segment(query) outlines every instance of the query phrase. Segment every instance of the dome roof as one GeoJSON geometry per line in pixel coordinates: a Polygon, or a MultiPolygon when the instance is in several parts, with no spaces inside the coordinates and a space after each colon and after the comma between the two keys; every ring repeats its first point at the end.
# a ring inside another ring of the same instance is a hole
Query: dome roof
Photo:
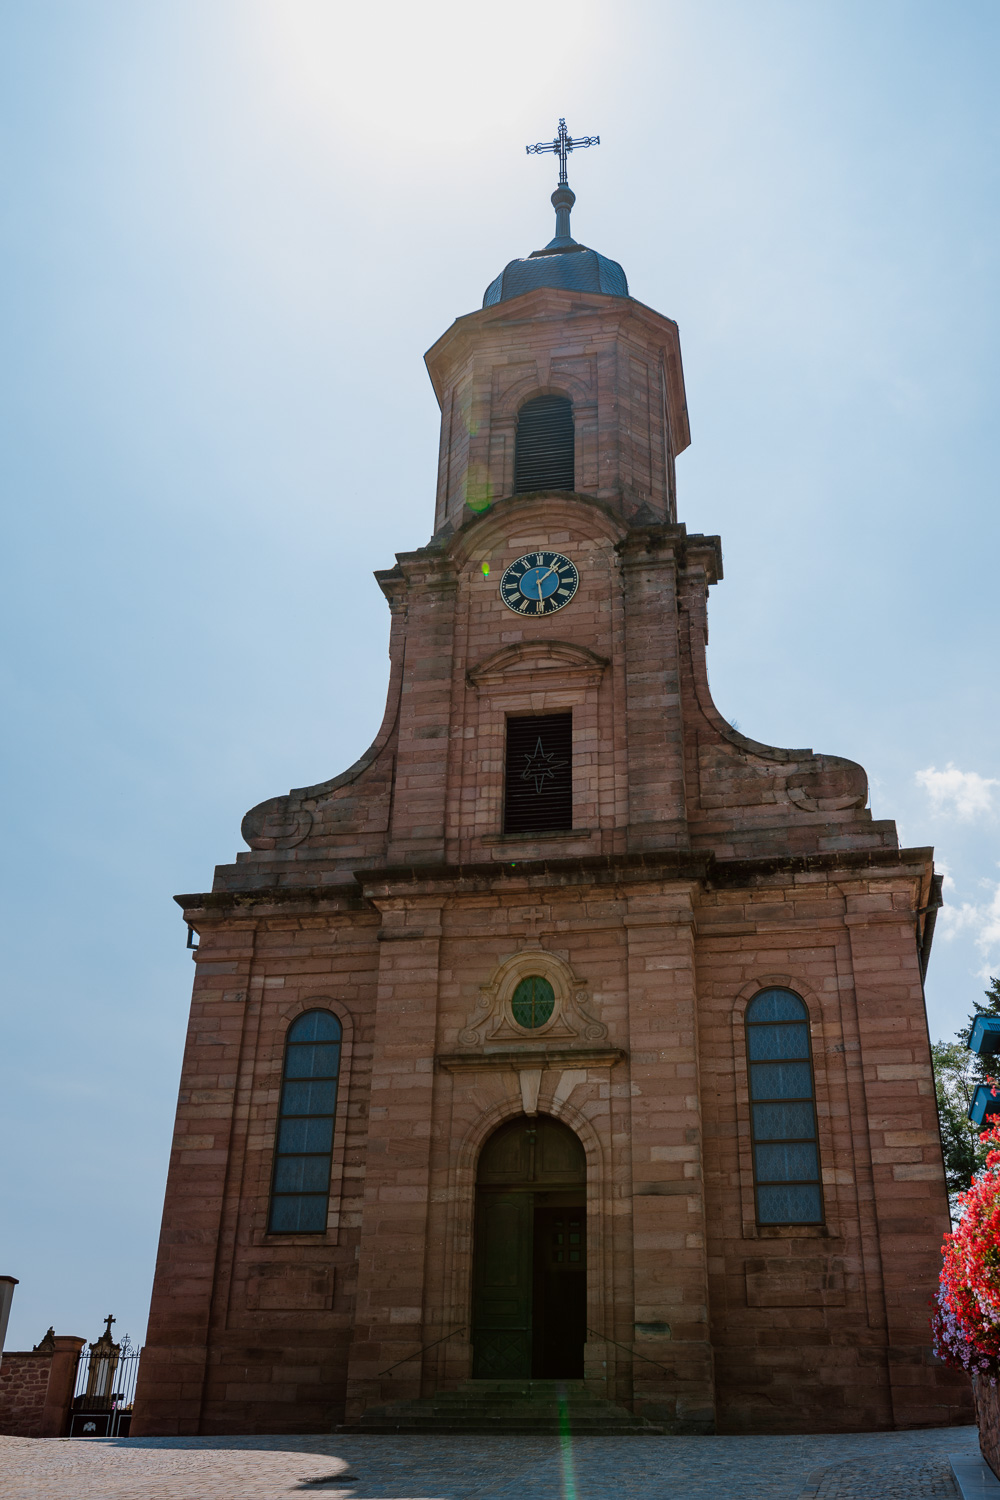
{"type": "Polygon", "coordinates": [[[576,291],[586,291],[621,297],[629,297],[627,279],[620,264],[575,241],[569,233],[569,219],[575,196],[569,188],[561,185],[551,196],[557,217],[556,236],[546,247],[526,257],[513,260],[487,288],[483,300],[483,307],[489,307],[540,287],[551,287],[576,291]]]}

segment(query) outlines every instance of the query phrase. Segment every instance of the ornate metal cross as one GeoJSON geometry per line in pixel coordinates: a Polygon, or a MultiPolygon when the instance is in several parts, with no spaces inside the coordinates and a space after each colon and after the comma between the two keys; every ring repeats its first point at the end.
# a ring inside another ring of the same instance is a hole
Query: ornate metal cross
{"type": "Polygon", "coordinates": [[[565,119],[560,117],[557,137],[551,142],[536,143],[526,146],[526,154],[554,153],[558,155],[560,164],[559,187],[568,187],[567,166],[567,158],[569,153],[576,149],[600,145],[600,136],[593,136],[570,138],[567,132],[565,119]]]}

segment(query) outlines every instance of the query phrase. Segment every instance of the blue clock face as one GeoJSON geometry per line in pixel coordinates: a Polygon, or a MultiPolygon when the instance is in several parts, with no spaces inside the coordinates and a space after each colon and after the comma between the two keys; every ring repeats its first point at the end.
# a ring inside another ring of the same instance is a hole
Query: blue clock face
{"type": "Polygon", "coordinates": [[[550,551],[539,551],[522,556],[508,566],[500,581],[500,595],[505,605],[516,613],[530,617],[553,613],[570,602],[579,587],[579,574],[574,564],[562,554],[550,551]]]}

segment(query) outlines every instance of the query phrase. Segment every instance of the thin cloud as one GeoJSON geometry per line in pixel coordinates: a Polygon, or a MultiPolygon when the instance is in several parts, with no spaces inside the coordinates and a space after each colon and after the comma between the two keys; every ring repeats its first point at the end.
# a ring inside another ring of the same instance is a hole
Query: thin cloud
{"type": "Polygon", "coordinates": [[[1000,787],[1000,780],[984,777],[975,771],[963,772],[949,762],[946,768],[940,771],[933,766],[917,772],[914,779],[929,794],[934,812],[950,813],[963,821],[996,812],[997,800],[996,788],[1000,787]]]}
{"type": "Polygon", "coordinates": [[[1000,882],[982,881],[983,886],[991,894],[982,902],[964,902],[960,905],[945,905],[941,915],[941,934],[945,940],[950,940],[963,933],[972,935],[974,944],[984,961],[980,976],[986,979],[1000,970],[1000,882]]]}

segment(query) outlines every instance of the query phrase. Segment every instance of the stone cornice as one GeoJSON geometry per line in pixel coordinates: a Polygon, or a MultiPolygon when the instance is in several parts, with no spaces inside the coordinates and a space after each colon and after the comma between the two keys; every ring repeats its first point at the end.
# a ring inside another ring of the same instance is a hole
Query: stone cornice
{"type": "Polygon", "coordinates": [[[723,578],[721,536],[696,533],[688,534],[683,523],[654,523],[631,527],[618,545],[625,567],[647,565],[653,553],[673,553],[682,572],[691,570],[699,563],[704,570],[707,582],[712,585],[723,578]]]}
{"type": "Polygon", "coordinates": [[[627,1060],[628,1053],[618,1048],[591,1048],[567,1046],[550,1048],[526,1046],[522,1049],[497,1051],[482,1051],[437,1055],[436,1064],[439,1069],[452,1073],[491,1070],[518,1071],[534,1068],[544,1069],[560,1067],[610,1067],[627,1060]]]}
{"type": "Polygon", "coordinates": [[[173,898],[186,911],[223,912],[257,907],[298,905],[347,912],[372,911],[370,899],[444,887],[444,895],[464,895],[501,885],[541,886],[632,885],[654,881],[688,882],[703,885],[708,889],[738,889],[779,877],[822,875],[895,879],[913,873],[916,866],[921,876],[932,863],[933,848],[845,850],[804,855],[719,860],[712,854],[688,851],[515,861],[489,861],[466,865],[422,864],[355,870],[353,881],[336,887],[305,885],[270,886],[241,890],[177,895],[173,898]]]}

